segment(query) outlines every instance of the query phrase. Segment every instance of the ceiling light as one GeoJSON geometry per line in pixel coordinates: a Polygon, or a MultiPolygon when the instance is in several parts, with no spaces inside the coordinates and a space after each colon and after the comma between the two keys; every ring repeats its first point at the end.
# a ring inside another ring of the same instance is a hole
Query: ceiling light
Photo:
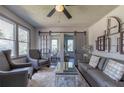
{"type": "Polygon", "coordinates": [[[56,5],[55,9],[57,10],[55,11],[62,12],[64,10],[64,6],[62,5],[56,5]]]}

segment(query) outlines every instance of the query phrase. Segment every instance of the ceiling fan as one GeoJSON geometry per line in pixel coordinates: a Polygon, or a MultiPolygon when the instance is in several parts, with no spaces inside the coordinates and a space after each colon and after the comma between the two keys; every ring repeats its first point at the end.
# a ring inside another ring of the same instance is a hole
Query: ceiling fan
{"type": "MultiPolygon", "coordinates": [[[[55,12],[55,11],[59,12],[63,12],[68,19],[71,19],[72,17],[68,11],[66,9],[64,5],[57,5],[48,13],[47,17],[51,17],[55,12]]],[[[68,5],[67,4],[67,6],[68,6],[68,5]]]]}

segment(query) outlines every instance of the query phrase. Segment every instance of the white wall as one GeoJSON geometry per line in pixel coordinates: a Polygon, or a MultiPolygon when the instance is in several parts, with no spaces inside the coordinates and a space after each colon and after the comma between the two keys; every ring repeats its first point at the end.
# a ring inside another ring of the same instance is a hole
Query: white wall
{"type": "Polygon", "coordinates": [[[2,6],[0,6],[0,14],[4,15],[11,19],[24,26],[30,29],[31,29],[31,48],[36,48],[36,33],[34,28],[29,24],[22,19],[17,16],[13,13],[4,7],[2,6]]]}
{"type": "Polygon", "coordinates": [[[108,16],[115,16],[120,18],[123,23],[124,21],[124,6],[118,6],[117,8],[112,11],[100,20],[96,23],[90,27],[89,26],[88,32],[89,34],[88,38],[89,36],[89,45],[93,45],[94,49],[93,54],[99,55],[111,58],[119,59],[120,60],[124,60],[124,55],[123,55],[119,53],[110,53],[100,52],[95,49],[95,40],[96,40],[98,36],[103,35],[104,35],[104,31],[107,27],[107,21],[106,21],[108,16]]]}

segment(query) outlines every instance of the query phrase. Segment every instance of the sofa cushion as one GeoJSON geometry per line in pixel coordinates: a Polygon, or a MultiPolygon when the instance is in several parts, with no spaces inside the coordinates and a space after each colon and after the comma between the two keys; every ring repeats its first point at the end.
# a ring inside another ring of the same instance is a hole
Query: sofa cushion
{"type": "Polygon", "coordinates": [[[121,79],[121,81],[124,81],[124,73],[121,79]]]}
{"type": "Polygon", "coordinates": [[[98,65],[98,69],[101,70],[103,70],[103,67],[106,60],[106,58],[100,58],[98,65]]]}
{"type": "Polygon", "coordinates": [[[33,72],[33,68],[31,67],[26,67],[22,68],[13,69],[10,71],[21,71],[23,68],[23,70],[27,70],[29,75],[32,76],[33,72]]]}
{"type": "Polygon", "coordinates": [[[99,62],[100,57],[95,56],[93,55],[90,60],[89,65],[93,67],[94,68],[96,68],[99,62]]]}
{"type": "Polygon", "coordinates": [[[87,72],[90,76],[91,78],[97,82],[98,86],[105,87],[113,87],[111,86],[115,87],[113,86],[119,86],[119,83],[118,85],[116,81],[112,79],[101,71],[99,70],[88,70],[88,72],[87,72]]]}
{"type": "Polygon", "coordinates": [[[81,68],[82,69],[85,71],[87,71],[89,69],[95,69],[92,67],[87,63],[79,63],[79,65],[81,68]]]}
{"type": "Polygon", "coordinates": [[[109,60],[109,61],[104,71],[103,72],[107,75],[113,79],[117,81],[121,80],[122,77],[124,73],[124,65],[120,63],[116,62],[118,61],[113,60],[109,60]]]}
{"type": "Polygon", "coordinates": [[[10,70],[10,66],[6,58],[6,57],[2,51],[0,53],[0,70],[2,71],[6,71],[10,70]]]}

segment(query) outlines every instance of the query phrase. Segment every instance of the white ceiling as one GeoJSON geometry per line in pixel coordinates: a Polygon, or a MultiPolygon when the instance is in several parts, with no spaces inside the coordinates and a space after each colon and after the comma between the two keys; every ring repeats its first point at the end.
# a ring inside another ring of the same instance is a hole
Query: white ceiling
{"type": "Polygon", "coordinates": [[[84,28],[85,28],[91,25],[96,22],[104,16],[115,8],[118,6],[110,5],[79,5],[69,6],[65,6],[66,8],[72,16],[72,19],[68,20],[64,14],[62,13],[55,12],[52,17],[49,18],[45,16],[52,10],[54,6],[48,5],[6,5],[5,7],[7,8],[14,13],[29,23],[33,26],[37,28],[47,27],[52,26],[64,26],[68,27],[73,26],[80,26],[84,28]]]}

